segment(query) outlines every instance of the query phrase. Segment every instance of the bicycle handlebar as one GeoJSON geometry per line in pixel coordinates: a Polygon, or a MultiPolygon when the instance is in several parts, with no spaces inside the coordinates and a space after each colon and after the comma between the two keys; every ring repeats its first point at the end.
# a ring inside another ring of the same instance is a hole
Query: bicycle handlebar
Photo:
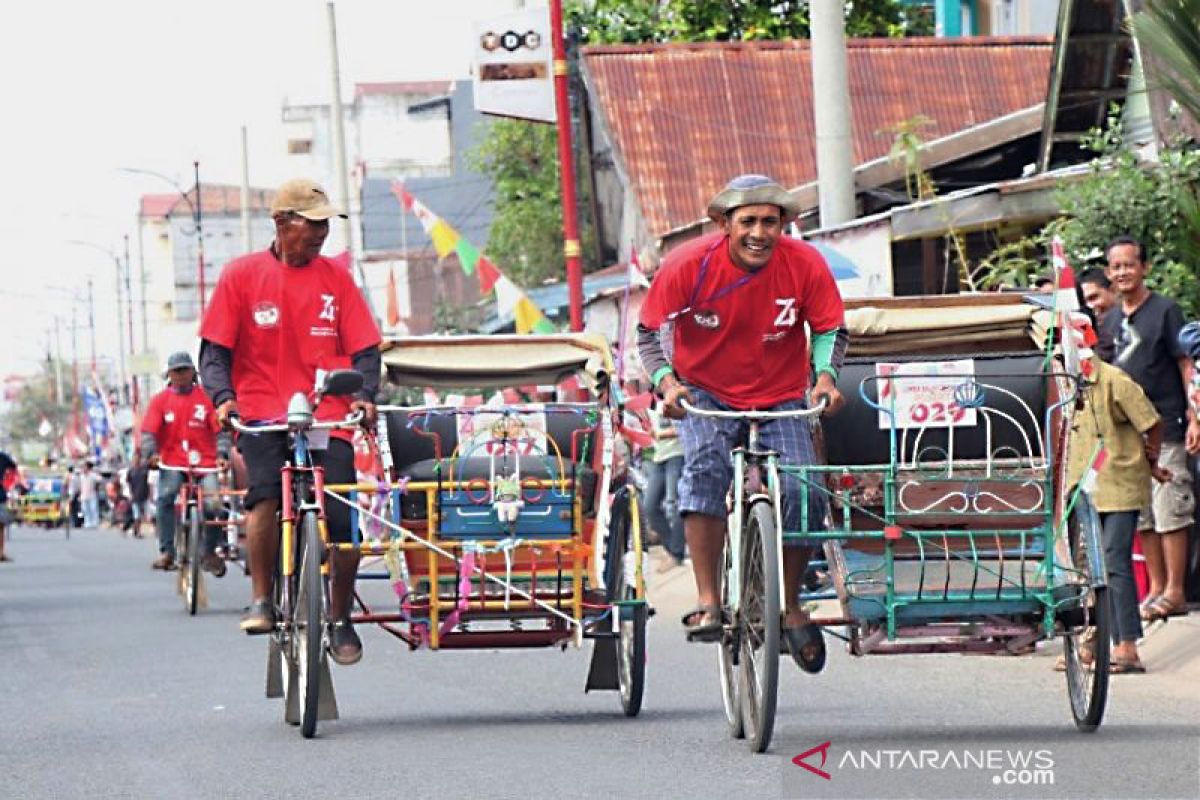
{"type": "MultiPolygon", "coordinates": [[[[270,432],[287,432],[293,430],[293,426],[286,422],[282,423],[265,425],[246,425],[241,422],[239,417],[231,414],[228,418],[231,426],[239,432],[252,434],[270,432]]],[[[303,430],[340,429],[350,429],[359,425],[363,417],[363,411],[358,411],[342,420],[326,421],[315,421],[310,424],[303,426],[303,430]]]]}
{"type": "Polygon", "coordinates": [[[767,411],[747,410],[743,411],[731,410],[706,409],[698,408],[685,400],[681,400],[681,405],[687,412],[703,417],[739,419],[751,420],[791,418],[802,418],[820,415],[825,409],[828,402],[825,395],[821,395],[818,404],[810,408],[786,410],[782,411],[767,411]]]}

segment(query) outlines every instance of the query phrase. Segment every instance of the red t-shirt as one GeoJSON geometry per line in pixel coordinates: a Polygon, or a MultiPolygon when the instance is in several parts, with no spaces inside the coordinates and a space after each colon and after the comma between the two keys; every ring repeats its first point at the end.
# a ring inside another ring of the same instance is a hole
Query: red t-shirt
{"type": "Polygon", "coordinates": [[[217,452],[216,442],[219,426],[212,403],[206,392],[197,386],[186,392],[179,392],[169,387],[155,395],[150,401],[141,423],[141,432],[151,434],[156,440],[161,461],[170,466],[183,467],[190,466],[187,455],[192,451],[199,452],[201,459],[198,466],[215,467],[217,452]]]}
{"type": "Polygon", "coordinates": [[[843,326],[843,302],[826,261],[815,248],[798,239],[781,236],[767,265],[754,274],[737,267],[730,257],[727,237],[719,232],[689,242],[668,253],[641,307],[640,323],[647,328],[658,329],[675,314],[672,365],[678,377],[713,394],[729,406],[740,409],[767,408],[784,401],[801,398],[808,389],[810,361],[805,323],[818,334],[843,326]],[[701,265],[707,256],[709,263],[701,285],[701,265]]]}
{"type": "MultiPolygon", "coordinates": [[[[350,272],[321,256],[301,267],[286,266],[268,250],[246,255],[229,263],[223,270],[201,326],[201,337],[232,350],[232,387],[237,397],[239,413],[247,421],[281,422],[285,417],[289,399],[297,392],[310,393],[314,388],[318,371],[351,368],[351,354],[380,343],[381,335],[350,272]]],[[[316,410],[317,419],[334,420],[345,418],[352,398],[326,396],[316,410]]],[[[334,432],[349,439],[350,432],[334,432]]]]}

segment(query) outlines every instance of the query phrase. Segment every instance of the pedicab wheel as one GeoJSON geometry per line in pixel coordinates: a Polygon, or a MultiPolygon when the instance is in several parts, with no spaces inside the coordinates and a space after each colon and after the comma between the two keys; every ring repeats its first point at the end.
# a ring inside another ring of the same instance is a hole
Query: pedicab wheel
{"type": "Polygon", "coordinates": [[[320,672],[325,654],[323,643],[325,620],[323,582],[320,570],[322,549],[316,514],[308,511],[302,518],[301,529],[302,545],[298,588],[295,610],[297,617],[294,632],[297,673],[297,688],[300,692],[299,701],[301,735],[305,738],[314,737],[317,728],[320,680],[320,672]]]}
{"type": "Polygon", "coordinates": [[[647,606],[639,600],[636,585],[632,584],[626,566],[628,558],[641,556],[634,549],[632,530],[635,523],[640,525],[639,508],[629,488],[622,488],[615,497],[606,552],[606,583],[608,599],[618,620],[617,659],[618,694],[624,714],[629,717],[637,717],[642,706],[645,682],[647,606]]]}
{"type": "Polygon", "coordinates": [[[1073,717],[1078,729],[1084,732],[1093,732],[1099,727],[1105,711],[1109,678],[1111,609],[1106,587],[1092,585],[1092,561],[1088,556],[1089,548],[1100,548],[1100,525],[1098,516],[1086,495],[1080,494],[1067,529],[1068,545],[1073,563],[1084,579],[1080,623],[1069,628],[1064,638],[1064,655],[1068,693],[1073,717]],[[1086,653],[1092,654],[1089,664],[1086,653]]]}
{"type": "Polygon", "coordinates": [[[768,748],[772,735],[777,701],[780,637],[780,614],[779,557],[773,509],[768,501],[757,501],[750,506],[742,539],[739,572],[741,577],[740,596],[736,633],[739,646],[739,702],[746,736],[752,752],[761,753],[768,748]]]}
{"type": "Polygon", "coordinates": [[[200,571],[200,515],[193,506],[186,513],[187,519],[186,566],[185,589],[185,602],[187,610],[190,615],[195,615],[198,607],[200,571]]]}
{"type": "MultiPolygon", "coordinates": [[[[746,737],[739,700],[738,681],[738,639],[735,628],[727,628],[723,633],[718,650],[718,656],[723,705],[729,734],[734,740],[746,737]]],[[[728,579],[732,563],[732,556],[727,538],[723,551],[722,566],[720,577],[720,596],[722,608],[730,608],[728,579]]]]}

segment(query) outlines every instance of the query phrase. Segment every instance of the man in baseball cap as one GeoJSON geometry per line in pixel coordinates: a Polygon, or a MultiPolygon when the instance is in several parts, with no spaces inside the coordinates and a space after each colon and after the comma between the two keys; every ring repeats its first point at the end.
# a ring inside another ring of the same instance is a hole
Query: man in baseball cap
{"type": "Polygon", "coordinates": [[[328,220],[333,217],[347,218],[347,215],[330,203],[326,192],[320,185],[309,179],[301,178],[287,181],[278,189],[270,209],[272,217],[277,219],[280,215],[295,214],[309,220],[318,221],[328,220]]]}

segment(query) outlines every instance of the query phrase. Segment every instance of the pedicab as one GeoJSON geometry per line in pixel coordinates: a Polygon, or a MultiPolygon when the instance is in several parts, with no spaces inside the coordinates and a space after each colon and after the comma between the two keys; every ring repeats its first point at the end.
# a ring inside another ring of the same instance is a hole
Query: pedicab
{"type": "MultiPolygon", "coordinates": [[[[642,529],[631,487],[613,488],[614,442],[622,397],[611,381],[614,365],[605,339],[589,334],[538,336],[449,336],[397,338],[384,343],[383,364],[391,384],[425,390],[429,402],[419,405],[381,405],[373,445],[378,448],[380,472],[351,485],[323,484],[324,502],[350,505],[353,541],[322,546],[361,552],[353,623],[372,623],[416,649],[442,650],[553,647],[578,649],[591,642],[591,657],[584,690],[616,691],[625,716],[638,715],[644,693],[648,607],[644,591],[642,529]],[[579,397],[567,402],[538,402],[520,397],[517,387],[557,387],[573,386],[579,397]],[[429,396],[453,391],[493,395],[490,402],[473,404],[462,395],[429,396]],[[388,586],[385,602],[370,594],[381,582],[388,586]]],[[[306,682],[287,670],[286,646],[273,650],[268,669],[268,695],[285,699],[285,718],[312,736],[318,721],[338,717],[331,676],[323,656],[310,662],[317,676],[306,682]]]]}
{"type": "Polygon", "coordinates": [[[67,478],[65,474],[49,471],[27,471],[25,475],[26,492],[17,498],[17,517],[21,524],[33,527],[51,528],[62,527],[69,538],[70,524],[68,509],[69,501],[67,495],[67,478]]]}
{"type": "MultiPolygon", "coordinates": [[[[780,559],[783,544],[803,539],[822,542],[826,562],[812,565],[800,600],[811,607],[822,633],[844,640],[852,656],[937,653],[1020,655],[1033,653],[1036,643],[1061,637],[1070,710],[1080,731],[1094,731],[1102,721],[1108,686],[1109,612],[1098,516],[1085,491],[1066,485],[1065,458],[1081,381],[1054,356],[1053,314],[1012,295],[846,301],[850,346],[837,383],[847,402],[839,414],[814,421],[819,464],[787,467],[756,445],[756,428],[765,417],[750,413],[750,446],[735,455],[735,475],[722,592],[729,615],[720,646],[719,670],[728,731],[762,753],[770,744],[776,707],[782,598],[780,559]],[[781,480],[796,479],[815,490],[802,501],[827,504],[824,525],[809,525],[805,507],[802,530],[784,530],[778,500],[781,480]]],[[[1098,470],[1100,443],[1076,443],[1090,449],[1098,470]]]]}

